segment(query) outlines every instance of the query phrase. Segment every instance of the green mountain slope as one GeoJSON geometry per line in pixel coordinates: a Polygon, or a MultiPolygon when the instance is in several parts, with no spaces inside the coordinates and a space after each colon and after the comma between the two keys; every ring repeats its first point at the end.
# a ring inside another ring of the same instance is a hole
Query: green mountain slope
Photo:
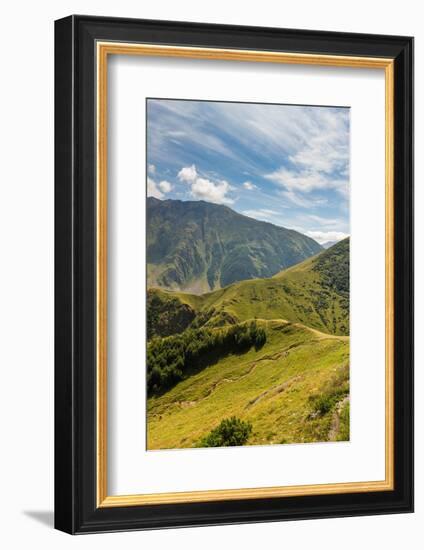
{"type": "MultiPolygon", "coordinates": [[[[157,302],[166,301],[172,298],[179,307],[186,306],[192,313],[194,319],[190,322],[195,326],[220,326],[256,318],[265,319],[282,319],[288,321],[301,323],[326,333],[341,335],[349,335],[349,239],[345,239],[327,250],[270,278],[249,280],[235,283],[225,288],[199,296],[180,292],[169,292],[156,289],[148,291],[156,296],[157,302]]],[[[172,333],[156,331],[156,334],[164,336],[172,333]]]]}
{"type": "Polygon", "coordinates": [[[194,447],[226,418],[234,416],[252,424],[252,431],[246,444],[277,444],[349,439],[349,337],[324,334],[301,325],[278,320],[257,320],[258,326],[266,332],[266,344],[259,349],[252,347],[244,353],[237,353],[218,358],[205,368],[191,375],[160,396],[153,396],[148,399],[148,449],[162,449],[194,447]]]}
{"type": "Polygon", "coordinates": [[[312,239],[300,233],[247,217],[237,213],[225,206],[199,201],[160,200],[150,197],[147,200],[147,259],[148,287],[157,287],[183,291],[199,294],[224,287],[238,281],[260,278],[270,277],[284,269],[298,263],[322,250],[321,246],[312,239]]]}
{"type": "Polygon", "coordinates": [[[190,326],[196,315],[195,310],[189,305],[183,302],[178,298],[163,292],[158,292],[154,290],[148,290],[147,295],[147,335],[148,339],[157,336],[165,337],[171,335],[180,333],[190,326]]]}

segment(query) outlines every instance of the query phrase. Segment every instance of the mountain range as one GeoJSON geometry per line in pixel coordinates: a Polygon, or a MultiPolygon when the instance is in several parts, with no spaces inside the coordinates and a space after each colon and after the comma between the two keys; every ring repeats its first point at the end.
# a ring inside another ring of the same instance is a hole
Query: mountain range
{"type": "Polygon", "coordinates": [[[268,278],[320,252],[322,248],[316,241],[296,231],[254,219],[236,212],[227,206],[201,201],[159,200],[150,196],[147,200],[147,264],[148,286],[199,294],[219,289],[240,281],[261,278],[268,278]]]}

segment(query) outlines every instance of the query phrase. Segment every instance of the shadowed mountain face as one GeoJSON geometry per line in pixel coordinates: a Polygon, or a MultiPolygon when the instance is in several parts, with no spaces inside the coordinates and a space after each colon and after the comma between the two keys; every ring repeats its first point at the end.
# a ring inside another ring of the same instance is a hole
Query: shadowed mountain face
{"type": "Polygon", "coordinates": [[[184,291],[199,294],[224,287],[238,281],[269,277],[321,251],[322,247],[314,240],[293,230],[287,229],[241,215],[225,206],[199,201],[160,200],[150,197],[147,200],[147,252],[148,286],[184,291]]]}

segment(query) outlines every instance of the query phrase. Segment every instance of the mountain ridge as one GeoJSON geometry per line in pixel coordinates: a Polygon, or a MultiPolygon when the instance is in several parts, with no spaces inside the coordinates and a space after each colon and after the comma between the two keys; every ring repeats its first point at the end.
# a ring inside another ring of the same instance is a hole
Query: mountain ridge
{"type": "Polygon", "coordinates": [[[321,246],[311,238],[296,231],[252,218],[239,213],[224,205],[218,205],[202,201],[161,200],[148,196],[147,203],[147,260],[148,286],[199,294],[225,287],[237,281],[269,277],[282,270],[298,263],[322,250],[321,246]]]}

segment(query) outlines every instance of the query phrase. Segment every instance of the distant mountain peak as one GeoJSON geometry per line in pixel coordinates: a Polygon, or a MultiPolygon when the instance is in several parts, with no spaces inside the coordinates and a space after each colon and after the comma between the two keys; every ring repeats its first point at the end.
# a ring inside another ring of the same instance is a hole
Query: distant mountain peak
{"type": "Polygon", "coordinates": [[[335,245],[343,240],[346,240],[344,239],[349,237],[345,237],[345,238],[335,240],[327,241],[323,243],[321,243],[322,248],[327,249],[335,245]]]}

